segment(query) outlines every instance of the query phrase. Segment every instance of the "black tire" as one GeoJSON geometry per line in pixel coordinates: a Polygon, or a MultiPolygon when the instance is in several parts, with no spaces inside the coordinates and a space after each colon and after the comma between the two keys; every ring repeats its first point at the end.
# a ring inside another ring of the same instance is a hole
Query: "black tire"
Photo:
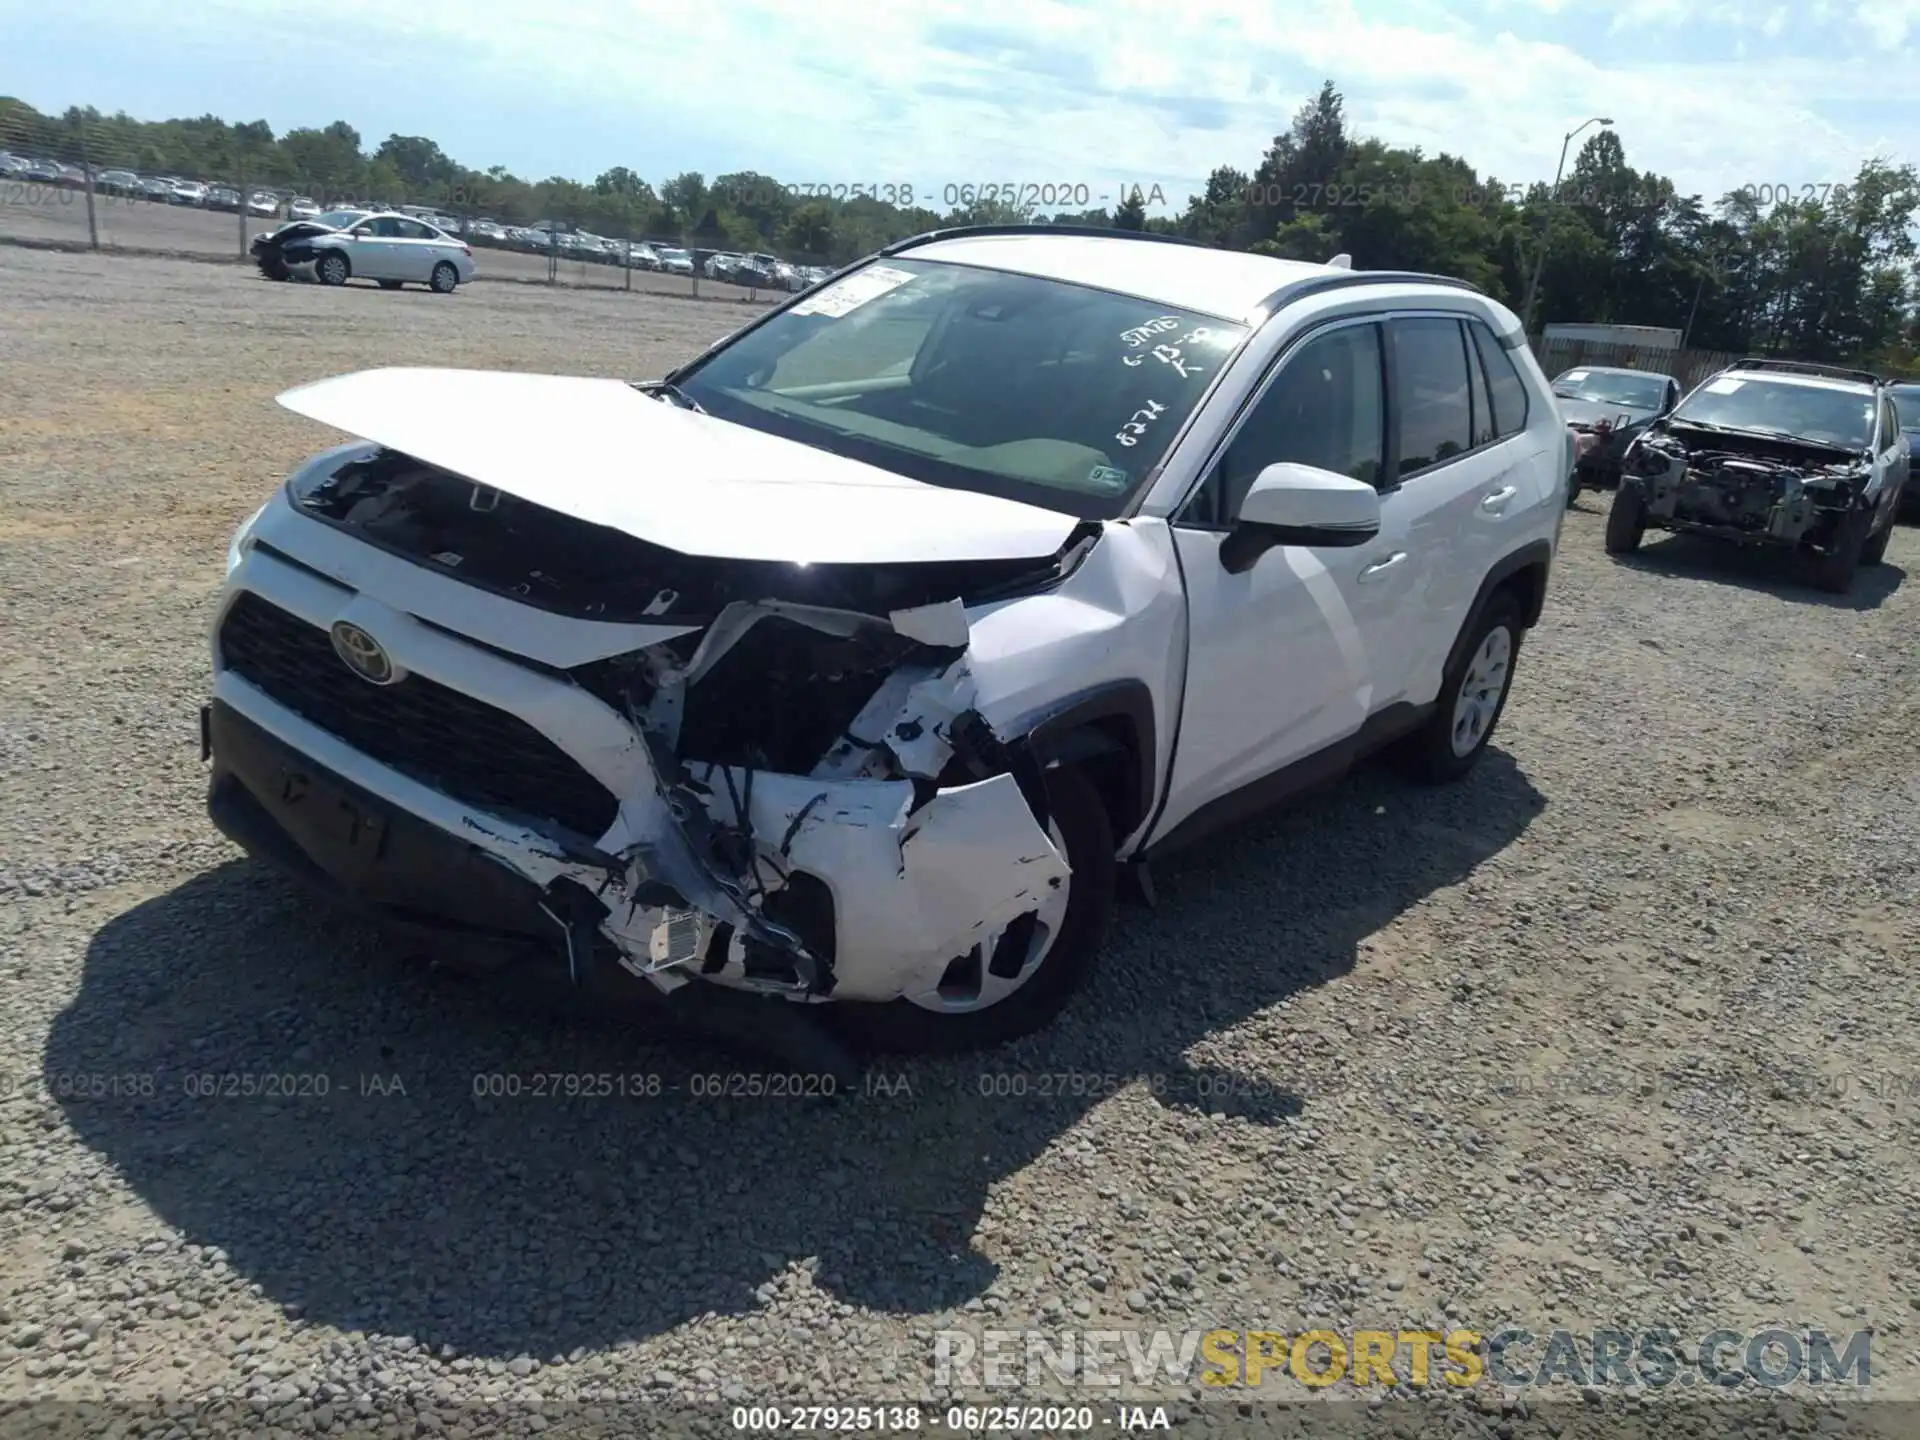
{"type": "Polygon", "coordinates": [[[291,275],[285,264],[278,260],[262,261],[261,268],[263,275],[270,280],[277,281],[287,281],[291,280],[291,275]]]}
{"type": "Polygon", "coordinates": [[[1409,778],[1425,784],[1451,783],[1465,776],[1478,762],[1496,730],[1512,687],[1512,678],[1520,656],[1525,631],[1519,603],[1510,591],[1496,591],[1469,631],[1456,659],[1447,667],[1432,716],[1422,727],[1396,745],[1390,756],[1398,769],[1409,778]],[[1503,686],[1483,731],[1465,754],[1456,751],[1454,743],[1457,704],[1476,657],[1492,632],[1503,627],[1508,633],[1508,655],[1503,686]]]}
{"type": "Polygon", "coordinates": [[[316,265],[316,277],[322,285],[343,286],[351,274],[350,260],[336,249],[321,253],[316,265]]]}
{"type": "Polygon", "coordinates": [[[401,288],[403,282],[396,280],[380,280],[376,282],[380,288],[387,290],[397,290],[401,288]]]}
{"type": "Polygon", "coordinates": [[[1058,937],[1031,978],[1000,1002],[982,1010],[950,1014],[927,1010],[905,999],[884,1003],[846,1002],[830,1009],[851,1040],[875,1050],[923,1053],[953,1053],[1001,1044],[1042,1028],[1058,1014],[1091,974],[1113,907],[1117,876],[1111,822],[1098,792],[1083,770],[1063,765],[1047,772],[1048,802],[1072,871],[1068,901],[1058,937]]]}
{"type": "Polygon", "coordinates": [[[436,293],[451,294],[458,284],[458,272],[451,262],[443,261],[436,264],[431,273],[431,287],[436,293]]]}
{"type": "Polygon", "coordinates": [[[1855,510],[1842,517],[1829,548],[1818,556],[1813,579],[1818,588],[1829,593],[1845,595],[1851,590],[1858,570],[1863,560],[1872,516],[1870,511],[1855,510]]]}
{"type": "Polygon", "coordinates": [[[1889,514],[1885,523],[1879,532],[1868,540],[1862,550],[1860,563],[1865,566],[1876,566],[1882,563],[1895,527],[1893,514],[1889,514]]]}
{"type": "Polygon", "coordinates": [[[1623,480],[1615,493],[1608,515],[1604,544],[1606,552],[1614,554],[1627,554],[1638,550],[1644,536],[1645,526],[1645,509],[1643,497],[1638,487],[1623,480]]]}
{"type": "Polygon", "coordinates": [[[1566,507],[1570,510],[1575,508],[1575,502],[1583,487],[1582,477],[1577,466],[1569,475],[1567,487],[1566,507]]]}

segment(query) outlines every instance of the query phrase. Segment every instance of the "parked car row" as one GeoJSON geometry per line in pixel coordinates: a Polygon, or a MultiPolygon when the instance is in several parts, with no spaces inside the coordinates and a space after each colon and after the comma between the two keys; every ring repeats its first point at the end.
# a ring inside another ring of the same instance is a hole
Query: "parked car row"
{"type": "MultiPolygon", "coordinates": [[[[290,201],[277,191],[261,187],[245,190],[227,183],[210,183],[169,175],[144,176],[124,168],[91,167],[94,193],[118,198],[147,200],[159,204],[188,206],[272,218],[285,212],[290,201]]],[[[80,166],[46,159],[31,159],[0,152],[0,178],[80,188],[87,185],[88,172],[80,166]]]]}
{"type": "MultiPolygon", "coordinates": [[[[230,183],[194,180],[172,175],[143,175],[127,169],[94,167],[93,186],[98,194],[297,222],[313,221],[327,213],[398,214],[470,245],[477,245],[689,277],[698,276],[754,289],[801,292],[831,276],[833,267],[793,263],[764,252],[697,251],[656,241],[629,241],[564,227],[558,221],[518,227],[487,218],[458,217],[427,206],[336,199],[329,208],[310,196],[266,188],[243,189],[230,183]]],[[[46,159],[23,158],[0,152],[0,178],[82,188],[87,183],[87,173],[78,166],[46,159]]]]}

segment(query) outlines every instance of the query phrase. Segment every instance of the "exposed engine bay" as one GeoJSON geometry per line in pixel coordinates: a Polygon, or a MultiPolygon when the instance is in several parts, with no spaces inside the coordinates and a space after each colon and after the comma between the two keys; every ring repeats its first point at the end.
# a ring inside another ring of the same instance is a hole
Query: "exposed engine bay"
{"type": "Polygon", "coordinates": [[[646,794],[620,788],[618,818],[604,836],[561,835],[526,815],[531,845],[499,832],[486,837],[521,873],[540,878],[575,969],[589,965],[601,936],[614,940],[623,967],[671,989],[687,972],[796,999],[889,998],[971,963],[1039,911],[1069,875],[1066,858],[1048,837],[1044,777],[1033,757],[999,737],[974,706],[967,605],[1047,588],[1071,573],[1093,544],[1099,527],[1085,527],[1051,558],[884,565],[810,566],[690,557],[501,493],[391,450],[373,449],[308,477],[291,495],[297,509],[382,549],[518,601],[582,618],[658,624],[660,642],[553,675],[575,707],[590,695],[641,737],[646,794]],[[862,923],[843,931],[835,922],[852,908],[862,923]]]}
{"type": "Polygon", "coordinates": [[[1697,531],[1735,540],[1782,545],[1828,545],[1841,519],[1862,503],[1871,472],[1869,458],[1829,446],[1785,437],[1755,435],[1666,421],[1644,433],[1625,456],[1623,482],[1637,485],[1644,496],[1646,523],[1662,529],[1697,531]]]}

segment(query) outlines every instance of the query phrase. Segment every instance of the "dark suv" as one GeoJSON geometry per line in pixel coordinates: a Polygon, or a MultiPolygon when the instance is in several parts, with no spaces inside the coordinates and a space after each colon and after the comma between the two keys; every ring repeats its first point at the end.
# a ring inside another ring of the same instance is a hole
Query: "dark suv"
{"type": "Polygon", "coordinates": [[[1800,362],[1756,358],[1740,360],[1696,387],[1670,413],[1652,422],[1627,449],[1607,525],[1606,548],[1617,555],[1637,549],[1647,528],[1713,535],[1740,543],[1806,551],[1815,556],[1817,584],[1837,594],[1850,590],[1859,565],[1879,563],[1884,554],[1909,471],[1909,443],[1899,424],[1889,386],[1872,372],[1800,362]]]}

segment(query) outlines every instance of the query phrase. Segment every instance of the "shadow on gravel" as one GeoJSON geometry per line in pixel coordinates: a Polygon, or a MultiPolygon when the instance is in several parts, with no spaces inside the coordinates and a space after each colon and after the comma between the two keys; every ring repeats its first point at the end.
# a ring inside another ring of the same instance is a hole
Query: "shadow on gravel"
{"type": "MultiPolygon", "coordinates": [[[[876,1068],[865,1093],[838,1099],[710,1099],[704,1078],[750,1069],[739,1057],[634,1028],[609,1009],[498,981],[464,981],[406,963],[386,936],[310,901],[303,890],[250,863],[225,864],[115,918],[92,938],[79,995],[53,1026],[45,1062],[49,1076],[153,1074],[153,1097],[62,1100],[72,1127],[187,1241],[223,1250],[240,1276],[318,1324],[398,1335],[484,1357],[550,1357],[651,1335],[706,1313],[750,1313],[788,1266],[817,1257],[816,1284],[867,1307],[923,1314],[966,1303],[993,1282],[994,1264],[970,1244],[993,1186],[1018,1173],[1042,1211],[1048,1188],[1077,1194],[1096,1185],[1066,1149],[1027,1169],[1104,1098],[1144,1077],[1173,1105],[1239,1113],[1262,1125],[1333,1118],[1295,1076],[1331,1061],[1288,1040],[1285,1016],[1259,1012],[1352,969],[1360,942],[1435,889],[1456,883],[1521,834],[1545,801],[1505,753],[1494,750],[1462,786],[1413,789],[1370,767],[1298,806],[1157,870],[1158,908],[1124,907],[1095,982],[1052,1030],[996,1053],[876,1068]],[[1209,1067],[1209,1043],[1244,1022],[1236,1050],[1267,1062],[1252,1074],[1209,1067]]],[[[1129,1228],[1116,1195],[1099,1223],[1129,1228]]]]}
{"type": "Polygon", "coordinates": [[[1649,542],[1631,555],[1618,557],[1621,564],[1658,573],[1757,590],[1797,603],[1859,611],[1877,609],[1897,590],[1906,577],[1906,570],[1889,561],[1859,569],[1851,592],[1837,596],[1814,587],[1810,559],[1798,553],[1728,543],[1697,535],[1671,534],[1649,542]]]}

